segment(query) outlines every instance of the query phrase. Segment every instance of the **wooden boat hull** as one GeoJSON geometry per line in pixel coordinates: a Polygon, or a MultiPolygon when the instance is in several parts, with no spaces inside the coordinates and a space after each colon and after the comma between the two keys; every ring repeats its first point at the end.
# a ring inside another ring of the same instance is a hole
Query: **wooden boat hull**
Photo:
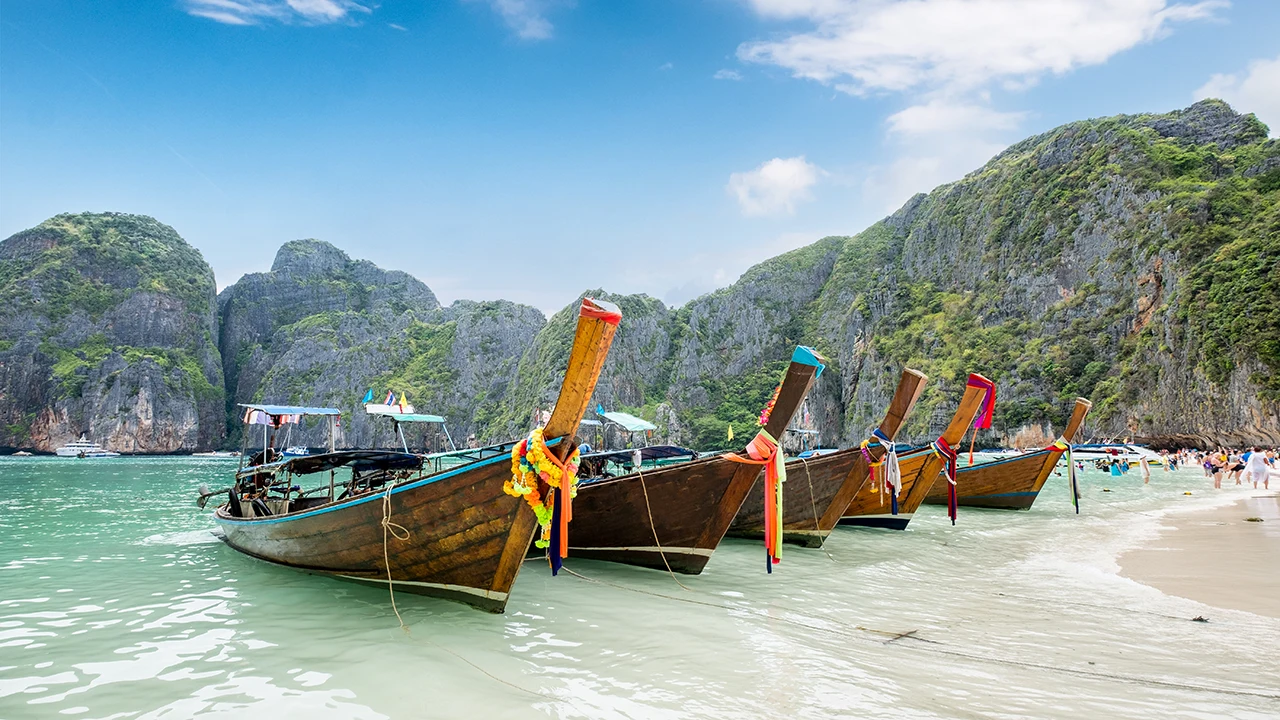
{"type": "MultiPolygon", "coordinates": [[[[1014,457],[958,468],[956,485],[958,504],[963,506],[999,509],[1030,509],[1049,476],[1056,467],[1065,451],[1056,447],[1050,448],[1014,457]]],[[[1091,408],[1091,403],[1083,398],[1077,398],[1073,412],[1064,431],[1064,438],[1074,438],[1091,408]]],[[[945,485],[936,484],[925,501],[932,504],[947,504],[947,490],[945,485]]]]}
{"type": "Polygon", "coordinates": [[[536,528],[536,517],[523,500],[504,494],[502,487],[510,475],[510,458],[501,456],[397,486],[391,492],[391,521],[408,532],[408,539],[402,539],[383,533],[384,492],[376,492],[308,511],[284,516],[246,519],[230,516],[223,507],[215,515],[227,543],[237,550],[260,559],[290,567],[385,586],[388,574],[384,557],[390,560],[390,573],[395,590],[452,599],[492,612],[502,612],[536,528]]]}
{"type": "MultiPolygon", "coordinates": [[[[787,480],[783,485],[783,538],[785,542],[810,547],[819,547],[832,530],[835,522],[824,522],[824,517],[848,479],[856,461],[862,461],[860,449],[853,448],[820,456],[810,460],[794,460],[786,464],[787,480]]],[[[760,538],[764,537],[764,483],[756,482],[748,494],[727,534],[735,537],[760,538]]]]}
{"type": "MultiPolygon", "coordinates": [[[[914,513],[923,502],[946,467],[944,460],[928,446],[908,450],[898,456],[901,470],[901,489],[898,502],[898,514],[892,514],[890,501],[870,483],[863,486],[849,506],[839,523],[845,525],[904,530],[914,513]]],[[[954,448],[963,437],[981,408],[990,381],[979,375],[971,374],[956,412],[939,438],[954,448]]]]}
{"type": "MultiPolygon", "coordinates": [[[[700,573],[724,536],[763,469],[763,465],[733,461],[721,455],[654,470],[584,483],[574,501],[572,527],[569,538],[571,556],[605,560],[690,574],[700,573]]],[[[823,366],[810,348],[797,347],[781,384],[765,430],[774,439],[781,436],[823,366]]]]}
{"type": "Polygon", "coordinates": [[[570,557],[616,562],[688,574],[701,573],[753,484],[734,481],[743,466],[719,457],[712,457],[650,471],[581,484],[574,502],[570,538],[570,557]]]}
{"type": "Polygon", "coordinates": [[[920,485],[926,483],[931,486],[942,469],[934,454],[927,448],[913,448],[899,455],[899,464],[901,469],[902,487],[899,498],[899,511],[896,515],[891,513],[891,500],[883,491],[875,492],[870,483],[862,486],[839,521],[839,525],[904,530],[921,501],[912,502],[913,492],[922,499],[924,495],[918,491],[920,485]],[[926,472],[933,473],[928,477],[923,477],[926,472]]]}
{"type": "MultiPolygon", "coordinates": [[[[960,468],[957,473],[957,489],[958,501],[961,506],[1002,509],[1029,509],[1052,471],[1057,465],[1063,453],[1055,450],[1042,450],[1013,458],[998,460],[960,468]]],[[[925,500],[930,504],[947,504],[947,494],[945,486],[941,483],[937,482],[925,500]]]]}

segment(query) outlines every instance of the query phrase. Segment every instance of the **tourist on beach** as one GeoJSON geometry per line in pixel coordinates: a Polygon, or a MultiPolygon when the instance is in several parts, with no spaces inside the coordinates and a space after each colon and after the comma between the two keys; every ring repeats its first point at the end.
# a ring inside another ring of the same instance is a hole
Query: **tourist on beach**
{"type": "Polygon", "coordinates": [[[1206,462],[1214,481],[1214,489],[1221,489],[1222,472],[1226,461],[1226,455],[1220,452],[1216,452],[1210,454],[1206,462]]]}
{"type": "Polygon", "coordinates": [[[1141,456],[1139,462],[1140,470],[1144,481],[1144,485],[1149,484],[1151,476],[1150,468],[1148,460],[1145,456],[1141,456]]]}
{"type": "Polygon", "coordinates": [[[1270,468],[1267,462],[1267,456],[1262,452],[1260,447],[1254,447],[1246,466],[1249,475],[1256,490],[1260,480],[1263,484],[1264,489],[1269,489],[1269,484],[1270,468]]]}

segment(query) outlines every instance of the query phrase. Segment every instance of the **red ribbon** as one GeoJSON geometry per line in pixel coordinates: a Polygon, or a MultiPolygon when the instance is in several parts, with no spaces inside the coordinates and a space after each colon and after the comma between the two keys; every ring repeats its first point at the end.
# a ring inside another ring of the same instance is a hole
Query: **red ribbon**
{"type": "Polygon", "coordinates": [[[972,387],[983,388],[985,392],[981,409],[974,421],[974,427],[980,429],[987,429],[992,427],[994,408],[996,397],[996,388],[994,382],[976,374],[970,374],[966,385],[972,387]]]}
{"type": "Polygon", "coordinates": [[[600,319],[612,325],[618,325],[622,317],[621,312],[605,309],[589,298],[584,298],[580,310],[580,316],[584,317],[600,319]]]}
{"type": "Polygon", "coordinates": [[[957,466],[957,453],[943,437],[939,437],[932,445],[933,451],[944,459],[944,465],[948,481],[948,514],[954,526],[956,521],[958,508],[958,499],[956,486],[957,466]]]}

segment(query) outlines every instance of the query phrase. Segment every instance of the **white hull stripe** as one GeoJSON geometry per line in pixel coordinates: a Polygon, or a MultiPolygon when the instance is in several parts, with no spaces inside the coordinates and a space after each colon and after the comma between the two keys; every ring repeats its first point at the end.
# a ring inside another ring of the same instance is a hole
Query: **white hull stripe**
{"type": "Polygon", "coordinates": [[[661,552],[666,554],[685,555],[698,555],[710,557],[715,549],[661,546],[661,548],[654,546],[616,547],[574,547],[570,546],[570,554],[574,551],[614,551],[637,552],[656,553],[661,552]]]}
{"type": "Polygon", "coordinates": [[[850,516],[843,516],[847,519],[895,519],[911,519],[914,513],[900,513],[896,515],[889,513],[884,513],[882,514],[866,514],[850,516]]]}
{"type": "MultiPolygon", "coordinates": [[[[508,593],[450,584],[422,582],[418,581],[392,580],[395,585],[411,586],[438,589],[453,592],[463,593],[498,601],[506,601],[508,593]]],[[[364,577],[345,575],[338,575],[342,578],[378,584],[386,584],[387,580],[382,578],[364,577]]]]}

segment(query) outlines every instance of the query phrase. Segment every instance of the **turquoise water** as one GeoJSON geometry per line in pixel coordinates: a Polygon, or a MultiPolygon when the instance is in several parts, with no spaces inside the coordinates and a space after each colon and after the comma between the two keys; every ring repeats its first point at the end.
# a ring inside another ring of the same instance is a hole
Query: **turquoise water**
{"type": "Polygon", "coordinates": [[[573,718],[798,717],[1277,718],[1280,714],[1280,621],[1173,597],[1116,575],[1116,554],[1153,538],[1166,514],[1230,502],[1252,492],[1231,487],[1215,495],[1198,469],[1154,473],[1148,488],[1134,471],[1120,480],[1086,470],[1081,515],[1072,514],[1062,478],[1052,478],[1034,509],[1023,513],[961,509],[958,527],[950,527],[940,506],[921,509],[906,533],[838,528],[824,551],[788,547],[776,574],[765,575],[759,543],[732,540],[722,545],[701,577],[681,578],[685,591],[665,573],[570,559],[568,566],[590,579],[551,576],[539,562],[524,567],[505,615],[490,615],[444,601],[397,595],[409,635],[402,632],[384,591],[270,566],[235,553],[211,535],[212,518],[193,504],[196,486],[222,487],[235,462],[175,458],[99,460],[2,458],[0,462],[0,718],[280,718],[557,717],[573,718]]]}

